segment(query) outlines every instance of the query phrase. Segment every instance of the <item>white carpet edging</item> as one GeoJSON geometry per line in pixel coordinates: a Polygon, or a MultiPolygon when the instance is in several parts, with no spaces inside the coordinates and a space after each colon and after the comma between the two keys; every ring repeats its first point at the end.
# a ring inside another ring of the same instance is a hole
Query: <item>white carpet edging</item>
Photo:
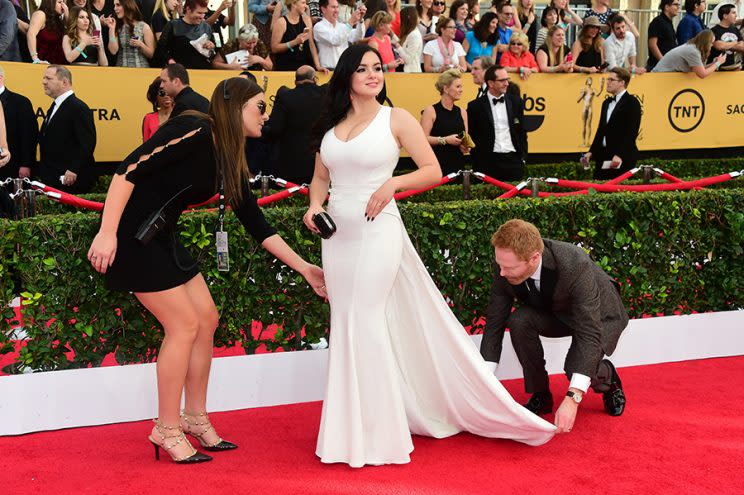
{"type": "MultiPolygon", "coordinates": [[[[37,373],[0,377],[0,435],[11,435],[73,427],[98,425],[147,419],[156,416],[155,364],[132,365],[37,373]]],[[[324,396],[328,350],[310,351],[216,358],[213,362],[208,403],[208,411],[222,411],[297,403],[321,400],[324,396]]],[[[618,367],[740,355],[744,353],[744,310],[632,320],[622,336],[612,361],[618,367]]],[[[561,373],[570,338],[543,339],[548,370],[551,374],[561,373]]],[[[497,373],[500,379],[520,378],[522,373],[507,332],[501,364],[497,373]]],[[[477,334],[472,340],[479,346],[481,337],[477,334]]]]}

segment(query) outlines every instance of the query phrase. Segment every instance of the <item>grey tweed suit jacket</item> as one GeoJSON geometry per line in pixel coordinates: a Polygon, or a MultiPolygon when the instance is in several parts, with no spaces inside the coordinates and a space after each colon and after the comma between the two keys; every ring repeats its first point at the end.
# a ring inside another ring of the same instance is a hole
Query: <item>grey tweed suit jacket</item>
{"type": "MultiPolygon", "coordinates": [[[[565,372],[570,375],[575,372],[591,377],[595,375],[598,364],[605,354],[611,355],[614,351],[620,336],[628,322],[628,314],[622,302],[617,284],[579,247],[566,242],[544,239],[545,248],[543,253],[540,286],[540,292],[544,308],[556,318],[572,330],[573,341],[566,359],[565,372]]],[[[524,285],[512,286],[499,273],[499,267],[495,264],[495,272],[486,319],[486,324],[480,351],[486,361],[499,362],[501,356],[503,337],[515,298],[523,301],[528,298],[524,285]]]]}

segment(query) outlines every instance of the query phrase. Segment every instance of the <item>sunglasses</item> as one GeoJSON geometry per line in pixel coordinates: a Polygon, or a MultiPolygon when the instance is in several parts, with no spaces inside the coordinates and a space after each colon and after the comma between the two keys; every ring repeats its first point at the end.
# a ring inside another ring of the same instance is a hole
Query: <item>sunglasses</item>
{"type": "Polygon", "coordinates": [[[509,45],[517,46],[521,46],[523,44],[520,42],[510,42],[509,45]]]}
{"type": "Polygon", "coordinates": [[[437,6],[444,6],[446,5],[444,1],[436,1],[432,3],[434,4],[432,5],[437,6]]]}
{"type": "Polygon", "coordinates": [[[166,93],[164,89],[159,89],[158,94],[159,97],[165,97],[166,95],[166,93]]]}

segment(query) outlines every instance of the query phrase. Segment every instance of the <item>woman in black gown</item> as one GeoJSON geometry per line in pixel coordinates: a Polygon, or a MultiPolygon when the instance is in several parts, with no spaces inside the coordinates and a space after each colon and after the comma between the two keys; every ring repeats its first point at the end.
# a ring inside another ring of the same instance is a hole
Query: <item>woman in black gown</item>
{"type": "Polygon", "coordinates": [[[219,82],[212,96],[208,114],[187,113],[168,121],[147,141],[124,160],[113,179],[107,196],[100,229],[89,250],[88,258],[96,270],[105,274],[107,287],[113,290],[130,291],[161,322],[165,334],[157,362],[158,402],[159,416],[149,438],[155,446],[156,457],[162,446],[176,462],[203,462],[212,458],[196,451],[185,438],[184,432],[195,436],[203,448],[212,451],[233,449],[235,445],[222,440],[210,423],[206,414],[206,395],[213,348],[213,335],[220,317],[205,281],[187,250],[179,243],[174,231],[178,218],[187,205],[205,201],[216,193],[222,176],[226,200],[250,235],[277,258],[302,274],[320,296],[326,296],[322,269],[308,263],[292,250],[266,221],[249,189],[249,173],[243,149],[246,137],[259,137],[266,118],[264,93],[255,82],[240,77],[219,82]],[[154,212],[170,201],[165,211],[166,225],[146,246],[135,239],[136,230],[154,212]],[[185,390],[185,413],[180,416],[181,394],[185,390]]]}
{"type": "Polygon", "coordinates": [[[462,141],[463,132],[467,132],[467,118],[465,110],[455,104],[461,98],[463,89],[460,71],[456,69],[450,69],[440,75],[435,85],[441,95],[440,102],[425,108],[422,113],[421,124],[429,142],[435,153],[444,175],[465,169],[465,154],[467,150],[462,141]]]}

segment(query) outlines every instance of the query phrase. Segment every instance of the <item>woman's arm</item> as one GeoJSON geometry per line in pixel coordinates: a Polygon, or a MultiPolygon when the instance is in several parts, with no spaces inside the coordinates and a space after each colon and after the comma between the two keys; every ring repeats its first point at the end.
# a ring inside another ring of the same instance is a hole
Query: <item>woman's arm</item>
{"type": "MultiPolygon", "coordinates": [[[[78,59],[81,56],[82,52],[71,46],[71,41],[68,35],[64,35],[62,41],[62,48],[66,59],[68,63],[72,63],[78,59]]],[[[85,44],[81,42],[77,47],[82,47],[81,50],[85,48],[85,44]]]]}
{"type": "Polygon", "coordinates": [[[424,72],[429,73],[438,72],[436,71],[435,71],[432,65],[432,55],[426,54],[424,52],[423,57],[424,72]]]}
{"type": "MultiPolygon", "coordinates": [[[[102,67],[108,67],[108,62],[101,37],[98,37],[96,42],[93,43],[97,46],[98,56],[98,65],[102,67]]],[[[95,40],[97,38],[92,38],[95,40]]]]}
{"type": "Polygon", "coordinates": [[[458,58],[458,62],[459,68],[461,72],[467,72],[468,70],[468,66],[465,55],[460,55],[458,58]]]}
{"type": "Polygon", "coordinates": [[[296,40],[291,40],[283,44],[281,40],[287,28],[286,24],[281,17],[274,24],[271,33],[271,52],[276,55],[277,54],[284,53],[288,51],[293,51],[297,45],[296,40]]]}
{"type": "Polygon", "coordinates": [[[124,175],[115,174],[112,180],[106,197],[101,226],[90,247],[87,257],[94,269],[100,273],[105,273],[112,264],[115,258],[117,249],[117,231],[122,214],[134,188],[134,184],[127,181],[124,175]]]}
{"type": "Polygon", "coordinates": [[[663,56],[660,51],[658,47],[658,37],[649,37],[648,40],[648,45],[649,51],[654,57],[659,62],[663,56]]]}
{"type": "Polygon", "coordinates": [[[322,269],[307,262],[288,245],[277,233],[265,239],[262,243],[262,247],[285,264],[302,275],[313,289],[315,293],[324,298],[328,297],[325,285],[324,275],[322,269]]]}
{"type": "Polygon", "coordinates": [[[323,205],[327,197],[330,183],[330,175],[328,169],[323,163],[319,152],[316,152],[314,174],[309,189],[309,208],[303,217],[303,221],[309,230],[319,234],[319,231],[311,218],[316,214],[324,211],[323,205]]]}
{"type": "Polygon", "coordinates": [[[536,59],[538,67],[541,73],[546,73],[555,72],[552,67],[548,66],[548,57],[547,53],[543,50],[538,50],[536,55],[536,59]]]}
{"type": "Polygon", "coordinates": [[[151,59],[154,56],[156,44],[154,35],[149,25],[145,23],[143,31],[143,38],[138,45],[136,45],[147,59],[151,59]]]}
{"type": "Polygon", "coordinates": [[[103,23],[109,30],[108,49],[112,54],[116,55],[119,51],[119,47],[118,36],[116,32],[116,20],[111,16],[105,17],[105,16],[101,18],[103,23]]]}
{"type": "Polygon", "coordinates": [[[33,13],[31,17],[27,34],[27,43],[30,54],[34,63],[39,63],[40,61],[37,51],[37,36],[40,31],[45,25],[46,17],[43,11],[38,10],[33,13]]]}

